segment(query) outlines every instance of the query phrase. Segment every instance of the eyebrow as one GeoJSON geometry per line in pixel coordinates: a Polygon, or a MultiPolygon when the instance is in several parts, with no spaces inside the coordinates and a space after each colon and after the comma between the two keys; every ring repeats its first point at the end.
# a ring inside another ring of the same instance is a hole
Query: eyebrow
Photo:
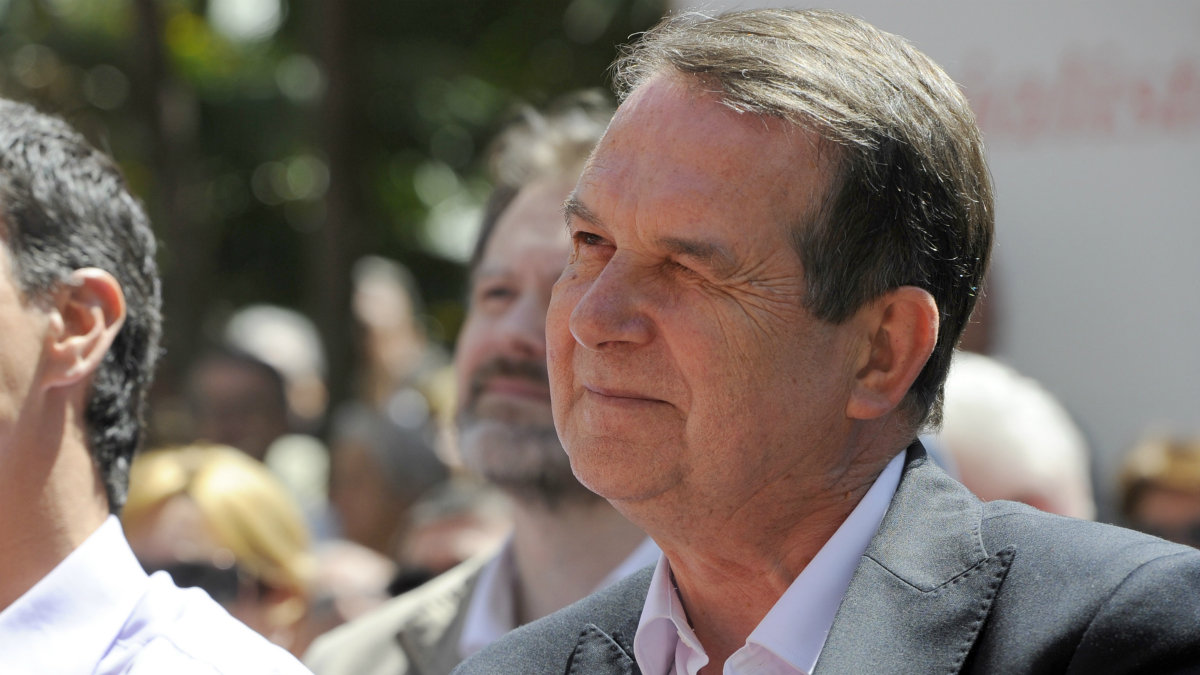
{"type": "Polygon", "coordinates": [[[665,237],[657,240],[658,245],[676,255],[692,259],[704,264],[719,276],[726,277],[732,275],[736,268],[736,259],[727,248],[711,242],[675,237],[665,237]]]}
{"type": "MultiPolygon", "coordinates": [[[[736,269],[736,257],[725,247],[711,242],[679,237],[664,237],[656,240],[657,245],[675,255],[692,259],[704,264],[719,276],[729,277],[736,269]]],[[[573,194],[566,199],[563,207],[564,215],[568,222],[572,217],[577,218],[597,227],[604,227],[603,221],[573,194]]]]}
{"type": "Polygon", "coordinates": [[[507,277],[512,275],[512,270],[507,267],[503,267],[492,264],[486,266],[482,265],[470,272],[468,280],[468,287],[472,286],[478,282],[499,277],[507,277]]]}
{"type": "Polygon", "coordinates": [[[603,227],[602,221],[572,193],[566,200],[563,206],[563,212],[569,227],[569,222],[571,218],[578,218],[595,226],[599,227],[603,227]]]}

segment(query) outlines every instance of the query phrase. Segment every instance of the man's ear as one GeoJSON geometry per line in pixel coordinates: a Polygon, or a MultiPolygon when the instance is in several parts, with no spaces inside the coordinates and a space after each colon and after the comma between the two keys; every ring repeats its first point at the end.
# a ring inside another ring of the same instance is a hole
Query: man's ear
{"type": "Polygon", "coordinates": [[[53,306],[49,308],[49,327],[46,346],[47,370],[43,383],[47,388],[69,386],[89,378],[99,366],[123,325],[126,317],[126,302],[119,282],[108,272],[95,268],[84,268],[75,271],[59,286],[53,297],[53,306]]]}
{"type": "Polygon", "coordinates": [[[939,313],[934,298],[926,290],[911,286],[905,286],[890,291],[861,310],[852,320],[860,323],[865,338],[856,357],[854,378],[846,410],[847,417],[865,420],[878,418],[896,408],[924,367],[937,342],[939,323],[939,313]]]}

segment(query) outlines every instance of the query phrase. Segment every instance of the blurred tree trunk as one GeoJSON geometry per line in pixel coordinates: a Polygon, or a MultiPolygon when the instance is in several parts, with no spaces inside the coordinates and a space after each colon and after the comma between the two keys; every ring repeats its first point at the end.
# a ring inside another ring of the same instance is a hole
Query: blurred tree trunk
{"type": "Polygon", "coordinates": [[[354,262],[363,252],[363,206],[358,173],[362,165],[361,132],[363,115],[361,65],[355,62],[359,54],[356,28],[362,25],[363,0],[321,0],[313,15],[318,57],[323,65],[327,84],[318,117],[318,138],[330,170],[330,183],[325,197],[326,216],[321,226],[310,239],[309,268],[306,272],[308,304],[325,342],[329,363],[330,405],[335,405],[352,395],[351,387],[355,353],[350,271],[354,262]]]}
{"type": "Polygon", "coordinates": [[[194,151],[198,111],[195,98],[191,91],[171,75],[163,42],[162,22],[157,0],[134,0],[137,30],[135,42],[134,101],[149,130],[150,165],[154,175],[147,206],[163,246],[159,256],[163,277],[164,309],[164,343],[168,356],[159,368],[160,390],[179,393],[187,367],[203,344],[202,328],[207,302],[206,284],[213,272],[215,239],[195,199],[188,200],[186,174],[189,166],[195,165],[187,160],[194,151]]]}

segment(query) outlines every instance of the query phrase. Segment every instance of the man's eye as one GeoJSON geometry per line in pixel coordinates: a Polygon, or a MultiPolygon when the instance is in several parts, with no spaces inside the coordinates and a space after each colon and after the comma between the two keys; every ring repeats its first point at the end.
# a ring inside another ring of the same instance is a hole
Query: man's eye
{"type": "Polygon", "coordinates": [[[674,260],[672,260],[667,263],[670,268],[681,274],[692,276],[698,276],[698,272],[689,267],[674,260]]]}
{"type": "Polygon", "coordinates": [[[596,246],[603,245],[607,242],[603,237],[586,231],[582,231],[575,234],[575,240],[580,244],[588,246],[596,246]]]}
{"type": "Polygon", "coordinates": [[[485,300],[494,299],[505,299],[513,297],[515,294],[512,289],[505,287],[493,287],[484,289],[480,293],[480,297],[485,300]]]}

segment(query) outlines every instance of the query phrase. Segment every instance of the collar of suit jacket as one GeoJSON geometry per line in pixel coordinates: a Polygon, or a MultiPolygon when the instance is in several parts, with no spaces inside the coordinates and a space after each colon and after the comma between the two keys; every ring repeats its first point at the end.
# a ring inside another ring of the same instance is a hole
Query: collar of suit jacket
{"type": "MultiPolygon", "coordinates": [[[[814,670],[814,675],[855,675],[868,672],[921,675],[959,672],[983,625],[1013,559],[1012,547],[989,555],[980,538],[982,506],[978,499],[934,465],[918,442],[907,449],[904,472],[886,516],[856,570],[814,670]]],[[[641,675],[634,660],[632,644],[654,568],[648,567],[637,574],[558,613],[510,633],[456,670],[456,675],[495,675],[499,673],[566,673],[570,675],[641,675]]]]}
{"type": "Polygon", "coordinates": [[[912,673],[959,673],[991,609],[992,603],[1010,567],[1015,551],[1010,548],[989,555],[981,540],[982,502],[933,464],[918,441],[908,448],[905,470],[891,506],[849,586],[813,674],[818,675],[865,672],[912,673]]]}
{"type": "MultiPolygon", "coordinates": [[[[1012,561],[1014,551],[1008,548],[991,556],[985,549],[980,535],[982,504],[976,497],[934,465],[918,441],[907,449],[904,471],[886,516],[856,570],[814,671],[814,675],[853,674],[865,672],[912,673],[957,673],[974,643],[1012,561]]],[[[614,596],[596,600],[567,665],[567,674],[641,675],[633,656],[632,642],[654,568],[647,569],[613,589],[614,596]]]]}

